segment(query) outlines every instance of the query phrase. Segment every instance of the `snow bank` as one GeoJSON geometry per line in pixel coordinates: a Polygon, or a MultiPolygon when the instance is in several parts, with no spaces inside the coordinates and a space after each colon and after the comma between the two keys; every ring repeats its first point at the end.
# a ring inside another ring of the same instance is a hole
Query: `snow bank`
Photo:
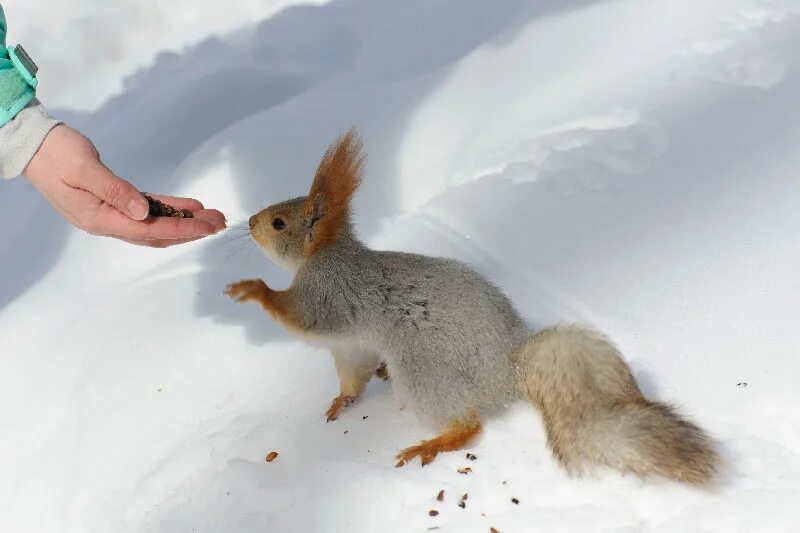
{"type": "MultiPolygon", "coordinates": [[[[11,30],[8,43],[22,42],[41,67],[39,75],[42,84],[38,94],[49,105],[94,110],[105,102],[109,96],[124,90],[123,78],[133,70],[150,64],[157,53],[169,50],[180,50],[212,34],[220,35],[252,25],[298,0],[240,0],[223,4],[215,1],[181,0],[113,0],[48,0],[44,2],[33,2],[29,0],[3,0],[3,4],[11,30]]],[[[322,3],[326,0],[303,0],[305,4],[322,3]]]]}

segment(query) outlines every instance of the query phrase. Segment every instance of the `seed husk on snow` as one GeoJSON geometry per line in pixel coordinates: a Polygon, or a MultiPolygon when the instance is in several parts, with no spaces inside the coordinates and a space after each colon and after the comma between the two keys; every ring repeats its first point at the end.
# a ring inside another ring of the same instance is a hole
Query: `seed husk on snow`
{"type": "Polygon", "coordinates": [[[271,452],[270,452],[266,455],[265,460],[267,462],[271,462],[278,457],[278,452],[274,451],[273,451],[271,452]]]}

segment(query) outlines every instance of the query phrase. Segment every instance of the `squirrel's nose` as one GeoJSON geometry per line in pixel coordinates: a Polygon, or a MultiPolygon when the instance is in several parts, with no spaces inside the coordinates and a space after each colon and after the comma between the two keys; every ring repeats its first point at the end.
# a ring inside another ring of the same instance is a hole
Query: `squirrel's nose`
{"type": "Polygon", "coordinates": [[[249,227],[251,231],[255,228],[257,221],[257,219],[255,215],[254,215],[249,218],[249,227]]]}

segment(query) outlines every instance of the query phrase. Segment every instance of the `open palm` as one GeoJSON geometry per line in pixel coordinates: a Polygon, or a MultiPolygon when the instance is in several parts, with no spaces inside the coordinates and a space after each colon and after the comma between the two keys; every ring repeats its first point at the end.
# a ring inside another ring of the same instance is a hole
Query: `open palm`
{"type": "Polygon", "coordinates": [[[77,227],[91,234],[112,237],[134,244],[153,247],[164,247],[196,240],[215,233],[225,228],[225,216],[217,210],[207,209],[195,199],[156,195],[151,196],[178,209],[187,209],[193,213],[194,218],[148,218],[148,202],[134,186],[113,174],[101,161],[96,149],[88,138],[68,126],[59,125],[50,132],[37,153],[25,169],[24,174],[61,215],[77,227]]]}

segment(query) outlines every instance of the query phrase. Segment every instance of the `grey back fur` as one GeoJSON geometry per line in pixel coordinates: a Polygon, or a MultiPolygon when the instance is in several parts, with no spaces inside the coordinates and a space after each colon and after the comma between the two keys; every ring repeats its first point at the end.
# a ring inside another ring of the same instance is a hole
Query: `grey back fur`
{"type": "Polygon", "coordinates": [[[501,406],[518,397],[518,373],[512,355],[520,349],[530,335],[523,321],[507,297],[496,287],[468,266],[453,260],[399,252],[369,250],[348,232],[342,239],[309,259],[297,272],[294,284],[298,297],[303,299],[304,320],[309,329],[323,334],[353,336],[373,350],[379,351],[386,360],[395,394],[421,418],[441,427],[450,422],[462,419],[472,411],[481,412],[501,406]]]}

